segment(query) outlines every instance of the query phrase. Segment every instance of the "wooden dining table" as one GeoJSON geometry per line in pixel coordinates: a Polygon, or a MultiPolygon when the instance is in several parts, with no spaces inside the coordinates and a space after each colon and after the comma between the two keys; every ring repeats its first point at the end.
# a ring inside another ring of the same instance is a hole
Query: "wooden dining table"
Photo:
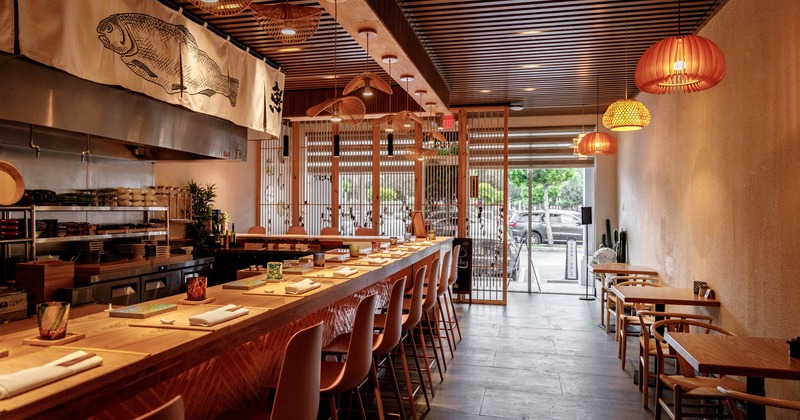
{"type": "Polygon", "coordinates": [[[611,287],[611,292],[616,294],[623,304],[646,303],[654,304],[656,311],[663,312],[666,304],[675,305],[702,306],[720,306],[720,301],[716,299],[710,299],[703,296],[695,295],[693,289],[687,288],[657,287],[641,287],[630,285],[616,285],[611,287]]]}
{"type": "MultiPolygon", "coordinates": [[[[630,275],[645,275],[654,276],[658,275],[656,270],[647,266],[633,265],[625,263],[600,263],[596,264],[589,264],[589,271],[593,273],[604,275],[605,274],[630,275]]],[[[605,306],[605,295],[608,291],[606,287],[605,281],[601,280],[600,312],[601,316],[601,327],[605,328],[604,322],[605,306]]]]}
{"type": "MultiPolygon", "coordinates": [[[[769,378],[800,380],[800,358],[792,358],[788,356],[789,346],[784,339],[773,338],[668,332],[664,335],[667,343],[697,371],[704,374],[716,374],[746,376],[748,394],[765,396],[764,379],[769,378]]],[[[747,404],[747,420],[766,418],[764,406],[753,404],[747,404]]]]}

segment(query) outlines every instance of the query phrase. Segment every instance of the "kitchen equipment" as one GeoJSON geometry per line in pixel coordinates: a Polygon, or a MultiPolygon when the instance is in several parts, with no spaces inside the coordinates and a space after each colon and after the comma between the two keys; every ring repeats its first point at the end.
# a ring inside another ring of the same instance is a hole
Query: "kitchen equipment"
{"type": "Polygon", "coordinates": [[[5,161],[0,161],[0,205],[11,205],[17,203],[22,197],[25,191],[24,184],[24,178],[14,165],[5,161]]]}

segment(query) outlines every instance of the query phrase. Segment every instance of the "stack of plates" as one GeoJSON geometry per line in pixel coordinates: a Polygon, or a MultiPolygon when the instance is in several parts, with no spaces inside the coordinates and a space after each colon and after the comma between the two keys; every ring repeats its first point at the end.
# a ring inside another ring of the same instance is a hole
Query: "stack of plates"
{"type": "Polygon", "coordinates": [[[22,219],[0,219],[0,239],[9,239],[18,238],[23,235],[22,219]]]}
{"type": "Polygon", "coordinates": [[[169,255],[170,253],[170,247],[168,246],[157,246],[156,249],[156,255],[158,256],[169,255]]]}

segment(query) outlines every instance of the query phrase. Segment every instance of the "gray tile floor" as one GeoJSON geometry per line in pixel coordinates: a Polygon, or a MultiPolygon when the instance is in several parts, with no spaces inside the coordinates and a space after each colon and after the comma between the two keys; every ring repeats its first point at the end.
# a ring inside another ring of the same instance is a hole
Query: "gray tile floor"
{"type": "Polygon", "coordinates": [[[427,419],[490,419],[499,418],[532,419],[651,419],[652,414],[641,407],[641,395],[632,380],[636,342],[631,340],[627,370],[623,371],[616,356],[616,344],[612,333],[608,335],[599,326],[599,301],[580,301],[576,296],[523,294],[509,293],[508,306],[458,305],[463,338],[453,359],[447,359],[448,368],[443,382],[439,382],[438,374],[434,377],[437,395],[431,402],[431,412],[424,413],[424,403],[418,404],[420,416],[427,419]]]}

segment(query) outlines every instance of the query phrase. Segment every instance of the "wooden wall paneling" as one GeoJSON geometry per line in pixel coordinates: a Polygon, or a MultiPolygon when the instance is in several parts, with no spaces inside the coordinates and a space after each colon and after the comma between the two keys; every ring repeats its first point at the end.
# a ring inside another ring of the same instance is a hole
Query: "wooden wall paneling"
{"type": "MultiPolygon", "coordinates": [[[[339,189],[340,185],[339,172],[339,158],[335,157],[332,160],[332,167],[331,171],[332,179],[331,210],[332,208],[331,221],[331,226],[334,227],[339,228],[339,189]]],[[[339,123],[332,123],[332,136],[339,133],[339,123]]],[[[340,154],[341,152],[341,143],[340,145],[340,154]]]]}
{"type": "MultiPolygon", "coordinates": [[[[414,193],[415,197],[414,204],[414,210],[422,211],[423,207],[424,188],[423,171],[423,161],[419,160],[415,160],[414,165],[414,193]]],[[[422,143],[423,128],[421,124],[414,122],[414,143],[416,147],[420,147],[422,143]]]]}
{"type": "Polygon", "coordinates": [[[374,126],[372,129],[372,191],[372,227],[376,234],[380,234],[381,231],[380,218],[381,213],[380,208],[380,164],[381,158],[380,151],[380,137],[381,131],[380,126],[374,126]]]}
{"type": "Polygon", "coordinates": [[[292,124],[291,135],[291,147],[292,173],[291,209],[292,217],[292,225],[295,226],[299,225],[300,213],[300,205],[301,189],[300,174],[301,162],[300,149],[301,137],[300,124],[296,123],[292,124]]]}
{"type": "Polygon", "coordinates": [[[457,207],[458,211],[458,216],[457,237],[466,237],[467,233],[467,214],[469,206],[469,171],[467,155],[466,123],[467,119],[467,114],[465,109],[461,109],[457,111],[458,113],[458,166],[459,170],[457,207]]]}

